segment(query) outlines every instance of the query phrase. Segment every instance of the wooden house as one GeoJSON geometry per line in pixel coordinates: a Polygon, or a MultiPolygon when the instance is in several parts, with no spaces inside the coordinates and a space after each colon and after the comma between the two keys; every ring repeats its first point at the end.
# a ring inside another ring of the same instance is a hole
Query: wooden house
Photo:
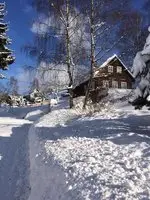
{"type": "MultiPolygon", "coordinates": [[[[98,88],[114,88],[131,89],[133,88],[134,78],[130,71],[128,69],[118,56],[116,54],[106,60],[100,67],[97,67],[95,68],[93,77],[92,86],[91,90],[95,90],[98,88]]],[[[85,93],[89,80],[90,79],[86,80],[81,83],[74,88],[74,96],[80,96],[85,95],[85,93]]]]}

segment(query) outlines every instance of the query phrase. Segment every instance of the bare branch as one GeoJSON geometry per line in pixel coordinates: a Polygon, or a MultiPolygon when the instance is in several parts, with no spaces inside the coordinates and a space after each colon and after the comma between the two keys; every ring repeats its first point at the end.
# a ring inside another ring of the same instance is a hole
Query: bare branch
{"type": "Polygon", "coordinates": [[[67,22],[65,17],[61,9],[56,7],[52,2],[51,6],[55,8],[60,14],[60,19],[63,23],[65,26],[66,28],[67,26],[67,22]]]}
{"type": "Polygon", "coordinates": [[[119,38],[111,47],[112,48],[107,49],[103,55],[99,58],[96,60],[96,62],[100,60],[101,60],[102,56],[103,57],[111,50],[122,40],[120,39],[123,39],[126,34],[125,34],[119,38]]]}

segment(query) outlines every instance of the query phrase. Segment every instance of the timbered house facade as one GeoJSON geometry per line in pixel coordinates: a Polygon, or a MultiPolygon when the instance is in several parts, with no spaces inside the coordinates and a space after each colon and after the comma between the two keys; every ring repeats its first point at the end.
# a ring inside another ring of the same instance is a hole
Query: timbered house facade
{"type": "MultiPolygon", "coordinates": [[[[95,67],[94,72],[93,79],[92,83],[91,90],[94,90],[98,88],[114,88],[127,89],[131,89],[133,88],[134,78],[131,73],[118,56],[116,54],[106,60],[100,67],[95,67]]],[[[74,96],[80,96],[85,95],[85,93],[89,80],[85,80],[87,81],[84,81],[80,84],[74,88],[74,96]]]]}

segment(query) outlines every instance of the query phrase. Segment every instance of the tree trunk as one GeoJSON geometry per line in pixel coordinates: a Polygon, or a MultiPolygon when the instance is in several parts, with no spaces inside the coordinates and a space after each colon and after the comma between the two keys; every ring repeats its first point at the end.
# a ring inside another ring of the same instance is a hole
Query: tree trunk
{"type": "Polygon", "coordinates": [[[66,42],[67,50],[66,48],[67,52],[67,59],[66,61],[68,70],[69,82],[69,105],[71,109],[73,106],[73,81],[71,69],[71,52],[70,45],[69,30],[69,14],[70,10],[69,3],[70,5],[70,0],[66,0],[66,19],[67,23],[66,32],[66,42]]]}
{"type": "Polygon", "coordinates": [[[90,32],[91,36],[91,68],[90,77],[88,85],[86,92],[85,97],[83,108],[84,109],[85,109],[87,104],[87,100],[88,100],[91,87],[92,86],[93,74],[95,63],[95,47],[94,32],[94,0],[91,0],[91,11],[90,24],[91,28],[90,32]]]}

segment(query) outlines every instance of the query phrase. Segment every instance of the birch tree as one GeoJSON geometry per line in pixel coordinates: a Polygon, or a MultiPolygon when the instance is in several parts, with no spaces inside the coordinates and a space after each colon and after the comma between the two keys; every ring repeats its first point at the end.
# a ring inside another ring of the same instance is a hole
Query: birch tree
{"type": "MultiPolygon", "coordinates": [[[[118,49],[118,51],[122,52],[123,48],[124,49],[124,53],[129,57],[130,55],[125,45],[124,45],[126,49],[122,47],[121,48],[122,42],[126,40],[126,44],[129,39],[131,33],[135,31],[135,29],[128,25],[129,29],[129,30],[124,31],[126,26],[126,22],[133,24],[140,19],[139,15],[135,12],[128,13],[128,16],[125,12],[126,10],[127,9],[122,7],[125,6],[126,1],[122,0],[118,3],[117,1],[115,2],[110,0],[104,1],[100,1],[90,0],[90,9],[89,7],[90,12],[89,16],[90,32],[90,40],[91,46],[90,61],[91,65],[90,70],[91,68],[89,83],[86,91],[83,109],[85,109],[89,95],[92,84],[93,74],[94,68],[100,64],[102,60],[106,56],[111,52],[114,52],[114,49],[118,49]],[[98,11],[101,10],[101,12],[98,11]],[[122,10],[122,12],[119,11],[122,10]],[[131,15],[131,20],[130,18],[131,15]],[[119,31],[118,29],[119,26],[119,31]]],[[[130,4],[128,1],[127,5],[128,9],[130,4]]],[[[139,29],[139,23],[141,22],[137,22],[137,26],[139,29]]],[[[132,50],[131,56],[133,56],[133,52],[132,50]]],[[[138,46],[138,49],[141,44],[141,42],[138,46]]]]}
{"type": "Polygon", "coordinates": [[[83,109],[85,109],[89,95],[90,90],[92,82],[94,69],[95,65],[95,42],[94,33],[95,29],[94,22],[94,0],[91,0],[91,9],[90,24],[90,29],[91,45],[91,57],[90,55],[91,60],[91,64],[90,77],[88,87],[86,91],[86,93],[84,102],[83,109]]]}
{"type": "Polygon", "coordinates": [[[18,95],[18,91],[19,87],[18,84],[18,80],[13,76],[11,76],[7,84],[8,92],[9,94],[14,95],[18,95]]]}
{"type": "Polygon", "coordinates": [[[80,27],[75,26],[78,24],[74,24],[73,23],[75,21],[76,21],[80,14],[78,13],[76,13],[76,11],[73,7],[70,0],[65,0],[63,6],[61,7],[58,6],[60,5],[53,3],[51,4],[56,11],[57,11],[57,15],[59,18],[64,28],[65,47],[66,55],[66,61],[67,69],[69,80],[68,88],[69,92],[69,105],[71,109],[73,106],[73,82],[74,84],[73,77],[73,71],[75,66],[73,56],[73,50],[75,45],[72,40],[73,36],[74,35],[75,35],[77,31],[80,27]],[[74,17],[72,19],[72,13],[74,13],[74,17]],[[71,25],[73,24],[73,26],[71,25]]]}
{"type": "MultiPolygon", "coordinates": [[[[85,23],[85,16],[84,19],[78,9],[76,9],[71,0],[67,0],[57,1],[50,0],[48,5],[47,3],[48,1],[39,0],[34,2],[34,6],[41,16],[32,26],[32,30],[36,35],[36,41],[34,46],[30,45],[27,45],[26,48],[28,55],[37,57],[38,62],[38,66],[41,66],[41,62],[47,64],[49,71],[53,73],[53,69],[50,69],[49,63],[53,64],[50,66],[56,66],[56,70],[60,64],[62,64],[67,67],[68,78],[69,78],[68,88],[70,96],[69,104],[71,109],[73,106],[73,90],[72,92],[74,81],[74,77],[75,65],[79,65],[79,63],[81,67],[85,61],[86,63],[87,57],[86,53],[87,45],[86,40],[83,34],[87,35],[86,34],[84,23],[85,23]],[[43,40],[43,44],[49,48],[41,49],[41,44],[42,44],[41,40],[43,40]],[[44,39],[48,37],[51,41],[51,43],[44,42],[44,39]],[[84,59],[80,59],[84,57],[84,59]]],[[[44,68],[43,72],[47,73],[44,68]]]]}
{"type": "MultiPolygon", "coordinates": [[[[32,27],[32,32],[37,32],[34,44],[37,44],[33,48],[29,48],[31,55],[37,57],[39,62],[38,67],[42,63],[48,64],[49,71],[52,72],[52,71],[49,67],[49,63],[55,65],[57,70],[60,64],[63,64],[67,66],[67,71],[69,79],[69,83],[68,86],[70,94],[70,107],[73,107],[72,88],[74,84],[74,72],[77,65],[84,64],[90,68],[90,80],[93,73],[93,69],[95,65],[101,63],[102,59],[110,53],[114,53],[114,48],[121,51],[125,45],[122,46],[117,44],[123,44],[125,36],[129,41],[131,30],[131,25],[127,34],[124,34],[125,24],[130,21],[130,16],[131,16],[129,8],[130,1],[122,0],[118,2],[117,0],[104,0],[100,1],[90,0],[43,0],[33,0],[33,5],[36,10],[39,14],[38,20],[35,21],[32,27]],[[93,5],[93,23],[92,20],[92,3],[93,5]],[[86,7],[90,7],[88,13],[86,7]],[[84,23],[81,23],[83,19],[84,23]],[[91,39],[93,34],[93,40],[91,39]],[[89,16],[89,21],[87,20],[89,16]],[[90,25],[89,27],[88,22],[90,25]]],[[[89,92],[87,92],[85,101],[85,105],[88,98],[89,92]]],[[[132,24],[134,23],[136,17],[134,17],[132,24]]],[[[126,48],[126,50],[130,48],[126,48]]]]}
{"type": "MultiPolygon", "coordinates": [[[[102,37],[105,37],[105,32],[107,32],[110,28],[105,21],[102,20],[99,15],[99,5],[100,4],[96,5],[97,2],[94,0],[90,0],[90,13],[89,17],[90,33],[90,75],[87,89],[86,90],[85,98],[84,100],[83,109],[87,108],[86,107],[87,101],[89,97],[90,91],[92,87],[92,82],[94,74],[94,70],[97,65],[97,63],[101,58],[104,55],[103,51],[108,53],[111,50],[112,47],[113,49],[116,43],[111,46],[111,48],[109,46],[108,50],[104,50],[101,46],[103,43],[99,41],[102,41],[106,39],[102,37]],[[99,57],[102,53],[102,55],[99,59],[99,57]],[[101,35],[103,35],[104,33],[104,36],[101,35]]],[[[103,5],[103,0],[102,3],[103,5]]]]}

